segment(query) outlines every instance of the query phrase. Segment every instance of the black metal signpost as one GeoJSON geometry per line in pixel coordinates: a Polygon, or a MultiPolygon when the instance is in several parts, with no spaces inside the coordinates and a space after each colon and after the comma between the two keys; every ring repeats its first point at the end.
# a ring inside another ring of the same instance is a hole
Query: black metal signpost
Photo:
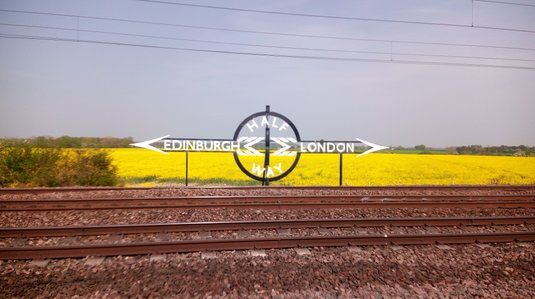
{"type": "Polygon", "coordinates": [[[186,167],[185,172],[186,172],[185,175],[185,185],[188,186],[188,177],[189,161],[189,151],[186,150],[185,153],[185,169],[186,167]]]}
{"type": "Polygon", "coordinates": [[[307,153],[312,154],[339,153],[339,185],[343,185],[343,155],[349,153],[355,153],[364,145],[371,147],[356,157],[387,148],[358,138],[354,141],[302,141],[295,125],[284,115],[271,111],[269,104],[264,111],[252,114],[240,123],[232,139],[214,139],[170,138],[169,135],[146,141],[132,144],[133,146],[145,148],[165,154],[169,152],[186,152],[186,177],[185,184],[188,185],[189,152],[231,152],[237,165],[243,173],[255,180],[262,182],[262,186],[269,186],[271,182],[279,180],[283,178],[293,171],[298,164],[301,154],[307,153]],[[257,163],[256,158],[263,158],[263,163],[257,163]],[[160,147],[154,147],[152,143],[159,143],[160,147]]]}
{"type": "Polygon", "coordinates": [[[340,156],[339,161],[339,186],[342,186],[343,182],[343,153],[340,153],[339,156],[340,156]]]}
{"type": "MultiPolygon", "coordinates": [[[[264,169],[268,169],[269,165],[270,149],[270,130],[269,126],[266,126],[265,131],[265,141],[264,162],[264,169]]],[[[269,186],[269,178],[266,177],[266,171],[264,171],[263,174],[263,186],[269,186]]],[[[270,107],[268,104],[266,107],[266,117],[268,124],[269,122],[269,117],[270,107]]]]}

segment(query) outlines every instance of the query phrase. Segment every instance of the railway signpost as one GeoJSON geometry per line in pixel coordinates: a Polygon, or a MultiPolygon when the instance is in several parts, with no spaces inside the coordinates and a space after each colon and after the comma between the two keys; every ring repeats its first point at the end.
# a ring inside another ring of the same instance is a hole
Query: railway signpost
{"type": "MultiPolygon", "coordinates": [[[[243,120],[236,130],[232,139],[207,139],[185,138],[173,138],[168,135],[146,141],[130,144],[135,146],[166,154],[170,152],[186,152],[186,165],[188,164],[188,152],[226,152],[233,153],[234,160],[243,173],[267,186],[270,182],[280,180],[292,172],[298,164],[301,154],[340,154],[340,185],[342,185],[343,167],[343,154],[353,153],[360,157],[366,154],[389,148],[357,138],[350,141],[302,140],[296,127],[290,119],[279,113],[270,110],[270,106],[266,106],[266,110],[252,114],[243,120]],[[365,147],[369,147],[364,152],[357,153],[365,147]]],[[[186,170],[186,186],[187,184],[187,168],[186,170]]]]}

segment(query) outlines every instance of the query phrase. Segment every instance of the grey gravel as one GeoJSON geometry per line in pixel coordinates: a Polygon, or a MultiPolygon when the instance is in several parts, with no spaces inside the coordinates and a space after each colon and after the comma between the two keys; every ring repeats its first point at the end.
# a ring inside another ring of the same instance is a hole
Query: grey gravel
{"type": "Polygon", "coordinates": [[[311,254],[300,256],[293,250],[266,250],[266,257],[253,257],[246,251],[218,252],[214,258],[204,259],[199,253],[181,254],[168,254],[166,260],[152,262],[150,256],[119,257],[106,258],[99,266],[89,267],[85,265],[87,259],[69,259],[51,260],[45,268],[32,265],[30,261],[0,261],[0,298],[48,298],[52,297],[69,298],[162,298],[337,298],[473,298],[477,297],[520,298],[535,298],[535,245],[532,243],[495,244],[483,249],[474,245],[452,245],[452,250],[441,250],[434,246],[407,246],[394,250],[390,247],[352,247],[360,250],[350,250],[346,247],[336,248],[312,248],[311,254]]]}

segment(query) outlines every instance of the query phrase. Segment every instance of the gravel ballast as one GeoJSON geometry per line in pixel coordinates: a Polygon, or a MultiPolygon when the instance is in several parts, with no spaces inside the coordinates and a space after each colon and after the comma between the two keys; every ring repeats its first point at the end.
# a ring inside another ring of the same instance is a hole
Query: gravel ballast
{"type": "Polygon", "coordinates": [[[465,298],[476,297],[529,298],[535,296],[535,247],[533,243],[511,243],[486,245],[448,245],[442,249],[436,246],[410,246],[311,248],[310,254],[299,255],[293,250],[265,250],[266,257],[251,256],[248,251],[234,251],[218,252],[203,259],[200,253],[182,254],[169,254],[165,257],[157,256],[111,257],[99,262],[88,262],[88,258],[52,260],[44,266],[34,264],[30,261],[5,261],[0,263],[0,297],[37,298],[61,297],[70,298],[82,297],[105,298],[127,297],[142,298],[178,297],[287,298],[352,298],[356,297],[373,298],[393,297],[400,298],[465,298]]]}

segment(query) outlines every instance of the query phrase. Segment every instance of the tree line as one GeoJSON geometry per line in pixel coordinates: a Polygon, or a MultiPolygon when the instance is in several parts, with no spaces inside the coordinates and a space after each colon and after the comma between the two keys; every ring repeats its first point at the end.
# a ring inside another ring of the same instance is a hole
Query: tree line
{"type": "Polygon", "coordinates": [[[134,142],[132,137],[119,138],[111,137],[79,137],[63,136],[59,137],[37,136],[39,137],[25,138],[8,138],[0,139],[0,145],[13,145],[24,144],[36,148],[127,148],[130,144],[134,142]]]}
{"type": "Polygon", "coordinates": [[[403,153],[426,154],[439,154],[462,155],[479,155],[502,156],[535,156],[535,147],[525,146],[526,145],[512,146],[503,145],[499,146],[489,146],[475,145],[440,148],[431,147],[422,144],[412,147],[405,147],[399,146],[394,148],[393,153],[403,153]]]}
{"type": "Polygon", "coordinates": [[[480,145],[472,145],[468,146],[464,146],[456,147],[457,154],[482,155],[497,155],[520,156],[535,156],[535,147],[531,147],[522,145],[516,146],[508,146],[504,145],[498,146],[492,146],[484,147],[480,145]]]}

